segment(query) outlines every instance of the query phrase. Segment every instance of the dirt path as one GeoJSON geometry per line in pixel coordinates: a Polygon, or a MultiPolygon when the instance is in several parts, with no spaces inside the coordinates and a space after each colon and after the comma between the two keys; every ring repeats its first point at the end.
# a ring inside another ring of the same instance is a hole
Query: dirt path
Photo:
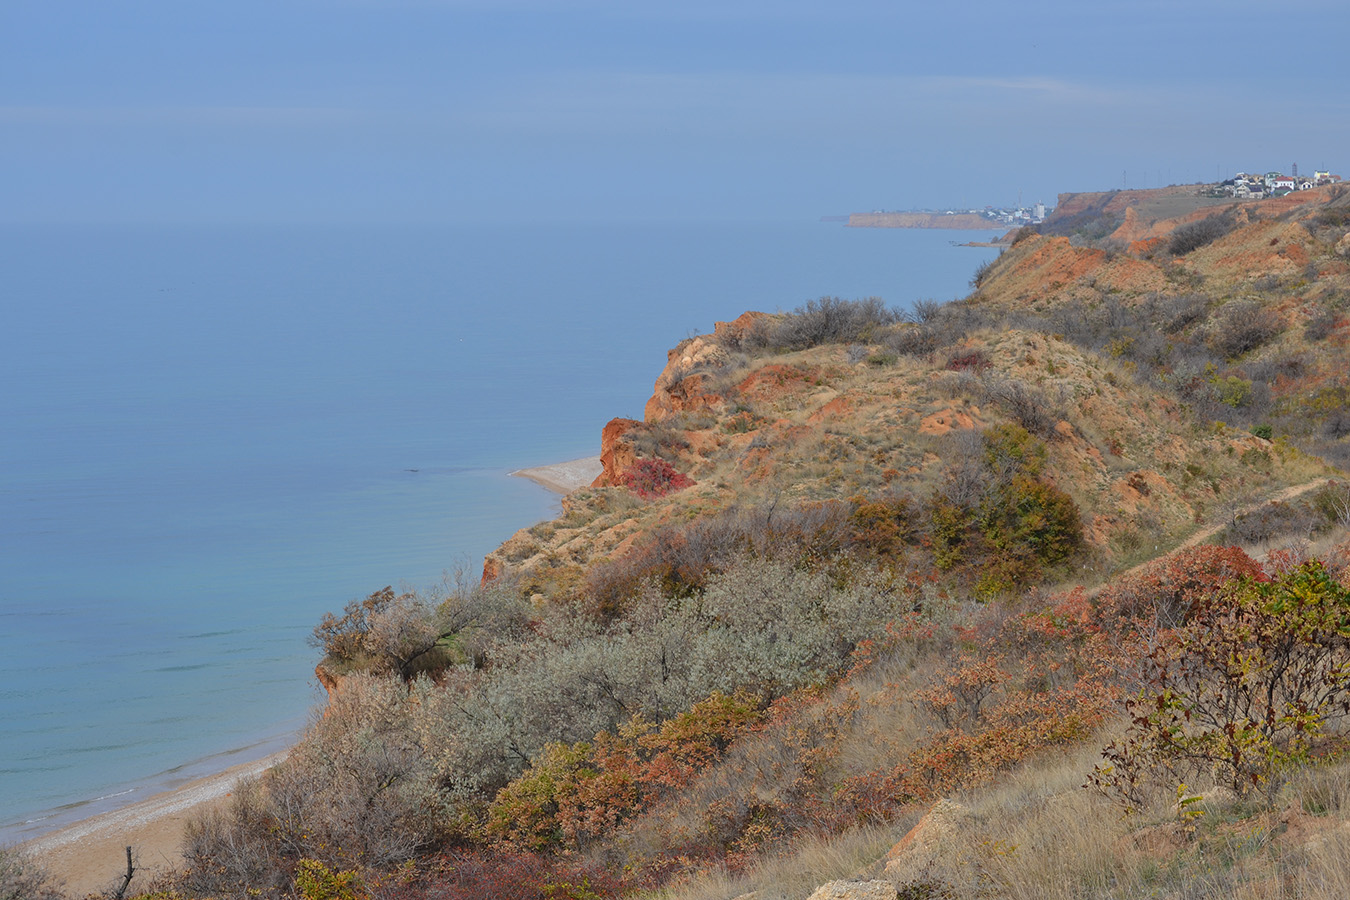
{"type": "MultiPolygon", "coordinates": [[[[1224,530],[1228,525],[1227,521],[1209,524],[1166,553],[1131,567],[1112,576],[1111,581],[1131,576],[1180,551],[1203,543],[1224,530]]],[[[1326,476],[1306,483],[1291,486],[1265,498],[1236,510],[1233,514],[1234,518],[1251,513],[1273,503],[1288,501],[1317,489],[1328,483],[1331,479],[1326,476]]]]}

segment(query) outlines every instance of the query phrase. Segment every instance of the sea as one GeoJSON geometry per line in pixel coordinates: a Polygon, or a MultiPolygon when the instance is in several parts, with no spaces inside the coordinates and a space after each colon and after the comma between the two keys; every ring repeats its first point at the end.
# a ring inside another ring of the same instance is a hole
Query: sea
{"type": "Polygon", "coordinates": [[[281,749],[294,741],[324,699],[312,673],[319,655],[308,639],[320,617],[387,585],[417,589],[481,572],[482,557],[516,530],[558,513],[558,497],[510,471],[597,454],[601,428],[613,416],[639,417],[670,346],[747,310],[790,310],[820,296],[879,297],[897,307],[964,296],[974,269],[999,251],[957,245],[996,233],[846,228],[834,221],[649,224],[380,226],[0,226],[0,844],[19,842],[281,749]]]}

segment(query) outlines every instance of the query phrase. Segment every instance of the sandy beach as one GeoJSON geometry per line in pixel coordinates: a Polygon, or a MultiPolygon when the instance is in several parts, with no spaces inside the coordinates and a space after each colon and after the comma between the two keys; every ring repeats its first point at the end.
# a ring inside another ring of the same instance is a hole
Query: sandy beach
{"type": "MultiPolygon", "coordinates": [[[[186,823],[195,814],[224,803],[240,780],[258,775],[286,757],[283,751],[253,762],[241,764],[150,797],[135,804],[84,819],[22,844],[62,883],[69,897],[81,897],[117,886],[126,867],[126,846],[132,846],[136,873],[131,890],[143,889],[156,875],[181,865],[181,844],[186,823]]],[[[513,476],[527,478],[556,493],[565,494],[589,485],[603,470],[598,455],[509,473],[513,476]]]]}
{"type": "Polygon", "coordinates": [[[527,478],[554,492],[564,495],[591,484],[601,473],[603,469],[598,455],[554,464],[518,470],[510,473],[511,476],[527,478]]]}
{"type": "Polygon", "coordinates": [[[241,780],[258,775],[285,758],[284,751],[256,761],[235,766],[220,773],[190,782],[177,789],[157,794],[138,803],[80,821],[22,845],[64,883],[64,889],[71,897],[80,897],[118,885],[126,866],[125,847],[132,846],[136,870],[130,892],[142,889],[156,875],[179,865],[181,843],[186,822],[194,813],[224,802],[241,780]]]}

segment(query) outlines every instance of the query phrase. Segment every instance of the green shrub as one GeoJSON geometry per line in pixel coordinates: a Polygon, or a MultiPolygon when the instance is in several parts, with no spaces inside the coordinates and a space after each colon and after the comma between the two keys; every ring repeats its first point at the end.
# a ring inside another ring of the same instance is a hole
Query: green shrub
{"type": "Polygon", "coordinates": [[[1130,806],[1140,804],[1150,789],[1210,777],[1241,796],[1261,792],[1271,799],[1282,775],[1292,765],[1306,760],[1315,739],[1350,714],[1350,594],[1316,561],[1291,570],[1272,583],[1246,579],[1217,594],[1199,597],[1186,625],[1165,636],[1146,658],[1145,686],[1128,705],[1132,723],[1124,739],[1109,745],[1092,781],[1130,806]]]}
{"type": "Polygon", "coordinates": [[[302,900],[365,900],[369,897],[359,873],[351,870],[343,871],[334,871],[317,860],[303,859],[298,862],[294,885],[302,900]]]}
{"type": "Polygon", "coordinates": [[[1251,402],[1252,396],[1253,383],[1237,376],[1228,376],[1227,378],[1216,380],[1214,384],[1215,395],[1219,402],[1234,408],[1240,408],[1246,406],[1251,402]]]}
{"type": "Polygon", "coordinates": [[[1067,494],[1045,481],[1019,473],[982,512],[980,523],[984,535],[995,548],[1015,558],[1031,558],[1046,564],[1062,562],[1083,545],[1081,517],[1077,505],[1067,494]]]}

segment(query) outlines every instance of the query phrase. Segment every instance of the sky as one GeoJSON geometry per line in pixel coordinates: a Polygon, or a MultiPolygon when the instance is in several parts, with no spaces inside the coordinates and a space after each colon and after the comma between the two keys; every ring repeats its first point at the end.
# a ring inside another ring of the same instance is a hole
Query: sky
{"type": "Polygon", "coordinates": [[[1215,180],[1240,171],[1350,169],[1350,71],[1343,48],[1350,7],[1339,0],[1288,0],[1275,6],[1243,0],[972,0],[951,4],[888,0],[229,0],[0,0],[0,223],[367,223],[788,221],[882,209],[1054,203],[1057,193],[1215,180]]]}

